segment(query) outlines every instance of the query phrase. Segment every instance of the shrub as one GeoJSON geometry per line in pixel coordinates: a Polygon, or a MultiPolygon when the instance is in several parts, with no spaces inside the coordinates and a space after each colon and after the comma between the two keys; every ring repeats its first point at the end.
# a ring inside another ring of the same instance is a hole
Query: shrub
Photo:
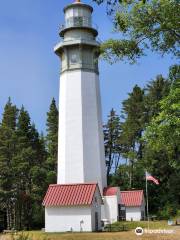
{"type": "MultiPolygon", "coordinates": [[[[105,231],[118,232],[122,231],[133,230],[137,228],[138,227],[142,227],[143,229],[148,227],[148,222],[146,221],[125,221],[121,222],[116,222],[110,225],[110,224],[105,226],[105,231]]],[[[150,221],[149,224],[151,229],[164,228],[168,228],[167,222],[165,221],[150,221]]]]}
{"type": "Polygon", "coordinates": [[[177,213],[177,208],[175,206],[171,205],[166,205],[162,210],[158,212],[158,218],[161,219],[167,220],[173,218],[177,213]]]}

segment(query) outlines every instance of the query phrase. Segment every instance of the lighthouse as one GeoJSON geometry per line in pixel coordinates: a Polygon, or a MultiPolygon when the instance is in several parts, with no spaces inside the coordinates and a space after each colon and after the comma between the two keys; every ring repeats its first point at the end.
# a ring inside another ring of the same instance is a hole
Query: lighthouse
{"type": "Polygon", "coordinates": [[[102,193],[104,187],[106,187],[106,177],[105,160],[101,110],[101,104],[99,82],[98,58],[99,54],[99,43],[96,39],[98,33],[97,29],[93,27],[92,18],[92,7],[79,1],[76,1],[64,8],[65,18],[65,22],[60,31],[61,42],[56,45],[54,49],[55,53],[60,57],[61,63],[59,105],[59,132],[58,155],[58,178],[57,183],[61,184],[78,183],[97,182],[102,193]]]}
{"type": "Polygon", "coordinates": [[[97,40],[98,32],[92,21],[93,7],[77,0],[64,8],[65,21],[60,30],[59,34],[61,38],[60,42],[54,47],[54,51],[59,58],[61,63],[60,74],[59,114],[58,160],[58,165],[57,184],[50,185],[43,202],[45,209],[45,228],[46,232],[87,231],[97,231],[101,230],[101,222],[103,218],[109,222],[117,221],[119,208],[119,188],[107,188],[104,144],[102,120],[98,61],[100,44],[97,40]]]}

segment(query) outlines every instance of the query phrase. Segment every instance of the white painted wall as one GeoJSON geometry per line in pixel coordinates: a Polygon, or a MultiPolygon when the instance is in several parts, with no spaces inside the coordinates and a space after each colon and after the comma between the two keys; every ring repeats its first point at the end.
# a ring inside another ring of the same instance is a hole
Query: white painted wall
{"type": "Polygon", "coordinates": [[[118,205],[120,201],[120,188],[118,188],[117,193],[116,195],[110,196],[106,196],[102,197],[104,198],[104,205],[102,208],[103,215],[102,213],[103,219],[107,219],[109,221],[107,222],[113,223],[117,221],[118,221],[119,212],[118,205]]]}
{"type": "Polygon", "coordinates": [[[59,124],[59,134],[58,157],[58,184],[73,183],[98,182],[101,193],[106,185],[106,173],[102,125],[100,92],[99,87],[99,78],[97,74],[93,72],[85,72],[81,70],[75,70],[73,71],[67,71],[62,74],[60,79],[59,124]]]}
{"type": "Polygon", "coordinates": [[[141,207],[126,207],[126,220],[128,221],[132,221],[130,220],[135,221],[140,221],[141,219],[141,207]]]}
{"type": "Polygon", "coordinates": [[[118,215],[117,210],[117,197],[115,196],[105,196],[104,199],[104,203],[105,219],[106,219],[111,223],[116,222],[117,220],[118,215]]]}
{"type": "Polygon", "coordinates": [[[134,221],[140,221],[142,218],[141,212],[143,211],[144,213],[144,218],[145,216],[145,205],[144,203],[139,207],[126,207],[126,219],[127,221],[131,221],[131,219],[134,221]]]}
{"type": "Polygon", "coordinates": [[[126,207],[126,220],[129,221],[138,221],[142,220],[142,217],[146,218],[145,217],[145,202],[144,195],[143,198],[141,206],[137,207],[126,207]],[[144,214],[144,215],[142,215],[142,211],[144,214]]]}
{"type": "Polygon", "coordinates": [[[58,154],[58,184],[73,183],[83,183],[84,176],[83,159],[83,153],[82,148],[83,144],[82,139],[82,117],[81,94],[81,72],[75,72],[65,73],[61,75],[60,84],[60,94],[59,107],[60,105],[59,114],[59,131],[58,154]]]}
{"type": "Polygon", "coordinates": [[[92,231],[91,218],[91,209],[92,208],[83,206],[79,207],[77,206],[75,207],[46,207],[45,210],[45,231],[48,232],[63,232],[72,231],[70,230],[81,232],[80,223],[83,219],[84,224],[81,224],[82,228],[82,231],[92,231]]]}
{"type": "Polygon", "coordinates": [[[64,41],[69,41],[77,39],[85,39],[94,40],[94,35],[93,37],[92,33],[87,30],[83,29],[84,30],[80,29],[75,29],[77,30],[70,30],[65,33],[64,37],[64,41]]]}

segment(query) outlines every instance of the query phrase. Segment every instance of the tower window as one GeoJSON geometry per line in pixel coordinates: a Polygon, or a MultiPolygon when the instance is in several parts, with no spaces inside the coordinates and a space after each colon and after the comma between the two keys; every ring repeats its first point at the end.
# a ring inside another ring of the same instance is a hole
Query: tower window
{"type": "Polygon", "coordinates": [[[86,26],[91,27],[91,18],[87,17],[77,16],[73,17],[70,17],[66,19],[66,27],[79,27],[86,26]]]}
{"type": "Polygon", "coordinates": [[[76,64],[78,62],[77,53],[76,55],[75,53],[71,55],[71,59],[70,60],[72,64],[76,64]]]}
{"type": "Polygon", "coordinates": [[[78,26],[76,27],[83,26],[83,17],[81,17],[77,16],[79,17],[74,17],[74,25],[75,27],[78,26]]]}

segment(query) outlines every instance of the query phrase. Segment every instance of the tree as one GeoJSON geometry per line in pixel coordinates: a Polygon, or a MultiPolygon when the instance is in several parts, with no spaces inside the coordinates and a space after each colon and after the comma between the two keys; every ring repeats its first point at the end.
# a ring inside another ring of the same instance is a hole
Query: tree
{"type": "Polygon", "coordinates": [[[15,224],[15,219],[14,215],[15,211],[15,207],[14,203],[15,197],[15,191],[13,181],[14,183],[14,174],[12,166],[13,166],[13,159],[16,152],[16,136],[15,134],[17,117],[18,111],[15,105],[12,105],[11,100],[10,98],[5,106],[1,125],[0,126],[0,205],[3,206],[3,207],[6,212],[7,224],[6,224],[8,229],[14,228],[15,224]]]}
{"type": "Polygon", "coordinates": [[[175,87],[176,83],[178,87],[180,76],[180,65],[174,64],[176,65],[172,65],[169,70],[169,74],[168,78],[172,85],[173,83],[175,87]]]}
{"type": "Polygon", "coordinates": [[[145,173],[144,175],[144,170],[143,166],[140,161],[138,161],[134,163],[133,170],[133,187],[131,186],[129,181],[130,177],[131,169],[131,165],[124,163],[120,164],[116,172],[111,177],[111,185],[120,187],[121,191],[127,190],[138,189],[145,189],[145,181],[143,181],[144,179],[145,173]]]}
{"type": "Polygon", "coordinates": [[[32,164],[30,170],[30,180],[32,187],[30,195],[31,197],[31,203],[32,212],[29,221],[30,221],[29,225],[31,229],[38,229],[43,227],[44,225],[43,218],[44,220],[44,211],[42,205],[42,200],[45,195],[45,193],[47,190],[48,185],[47,180],[47,174],[48,170],[46,167],[47,153],[45,145],[45,140],[43,134],[39,135],[39,134],[35,126],[35,124],[31,124],[30,131],[30,138],[29,142],[34,153],[34,157],[32,160],[32,164]]]}
{"type": "Polygon", "coordinates": [[[29,229],[31,224],[32,218],[32,182],[31,169],[35,163],[35,152],[31,144],[31,122],[29,114],[22,105],[19,113],[16,132],[17,140],[16,146],[17,152],[14,158],[13,164],[13,169],[15,173],[15,178],[14,183],[16,187],[17,205],[17,219],[16,225],[18,229],[29,229]]]}
{"type": "Polygon", "coordinates": [[[145,132],[144,141],[145,139],[146,145],[144,152],[144,162],[145,166],[151,170],[155,175],[159,177],[161,184],[160,203],[161,208],[166,207],[170,204],[177,208],[180,204],[179,185],[180,179],[179,175],[180,169],[180,139],[179,135],[180,131],[180,116],[179,112],[180,106],[180,80],[178,72],[179,66],[174,66],[170,68],[169,78],[171,81],[171,85],[169,94],[163,98],[160,102],[160,109],[159,114],[154,116],[151,121],[145,132]]]}
{"type": "Polygon", "coordinates": [[[177,161],[180,156],[178,155],[180,149],[179,148],[180,139],[179,135],[180,129],[180,115],[179,111],[180,107],[180,83],[178,79],[177,81],[172,84],[170,92],[168,96],[163,99],[160,103],[160,107],[161,111],[160,111],[159,115],[152,119],[152,120],[146,131],[146,141],[147,139],[149,145],[156,151],[166,150],[168,157],[169,155],[169,160],[172,161],[171,165],[177,166],[175,165],[180,163],[177,161]],[[173,162],[174,159],[174,164],[173,162]]]}
{"type": "Polygon", "coordinates": [[[160,102],[164,97],[168,95],[170,87],[170,83],[169,79],[165,79],[162,75],[158,75],[155,79],[155,80],[150,81],[147,85],[145,89],[146,96],[145,97],[145,103],[147,114],[148,120],[147,118],[147,123],[149,123],[152,118],[153,117],[158,115],[160,110],[160,102]]]}
{"type": "Polygon", "coordinates": [[[121,141],[124,146],[122,154],[128,161],[127,164],[130,165],[129,170],[129,188],[132,188],[134,183],[134,166],[136,161],[143,158],[142,157],[143,144],[141,140],[141,139],[145,124],[146,113],[145,109],[144,98],[144,90],[139,87],[136,85],[133,89],[132,93],[129,94],[129,98],[127,100],[123,101],[123,105],[122,116],[124,120],[125,121],[121,123],[122,132],[121,133],[121,141]]]}
{"type": "MultiPolygon", "coordinates": [[[[164,78],[159,74],[155,79],[151,81],[142,89],[136,85],[133,90],[129,95],[127,99],[123,101],[123,108],[121,118],[120,127],[120,132],[118,138],[118,143],[120,146],[117,153],[122,156],[121,162],[116,172],[111,175],[110,181],[112,185],[116,184],[120,185],[123,189],[144,188],[144,185],[142,181],[144,178],[146,166],[144,159],[146,156],[144,149],[146,147],[146,143],[143,138],[144,133],[146,128],[154,117],[158,115],[160,110],[160,101],[164,98],[169,94],[170,85],[172,81],[164,78]]],[[[171,70],[171,78],[175,79],[176,75],[178,75],[176,67],[172,67],[173,74],[171,70]]],[[[159,154],[157,157],[161,157],[159,154]]]]}
{"type": "Polygon", "coordinates": [[[1,125],[2,127],[4,126],[9,128],[13,130],[15,130],[16,126],[17,118],[18,110],[16,106],[12,104],[10,96],[6,105],[5,105],[2,121],[1,125]]]}
{"type": "Polygon", "coordinates": [[[119,33],[119,32],[123,35],[123,39],[110,39],[102,44],[101,51],[104,57],[112,62],[118,60],[122,60],[126,59],[133,63],[140,57],[146,53],[146,49],[150,49],[155,52],[162,54],[160,55],[170,54],[177,58],[180,53],[178,48],[180,43],[180,29],[179,24],[180,8],[178,0],[92,0],[100,4],[106,1],[107,7],[107,12],[109,16],[111,16],[113,23],[115,32],[119,33]]]}
{"type": "Polygon", "coordinates": [[[16,190],[16,229],[31,229],[34,224],[34,220],[40,228],[42,225],[42,212],[43,214],[41,203],[47,187],[47,173],[45,168],[46,156],[45,146],[42,136],[41,139],[38,132],[36,129],[34,124],[31,124],[31,120],[28,112],[22,107],[19,114],[17,123],[16,134],[17,138],[16,147],[16,154],[13,160],[13,170],[15,174],[14,183],[16,190]],[[39,216],[41,220],[37,218],[36,214],[37,210],[39,216]]]}
{"type": "Polygon", "coordinates": [[[43,222],[44,213],[42,205],[42,200],[48,187],[47,176],[48,169],[46,163],[47,159],[47,155],[44,136],[39,134],[33,122],[32,124],[29,114],[23,107],[19,110],[12,104],[10,98],[5,106],[2,121],[0,124],[0,209],[0,221],[4,220],[5,215],[7,224],[3,224],[6,228],[11,229],[13,228],[21,230],[23,229],[42,228],[44,223],[43,222]]]}
{"type": "Polygon", "coordinates": [[[107,174],[107,178],[109,183],[109,178],[113,167],[113,172],[117,172],[116,171],[119,165],[120,157],[120,145],[118,141],[119,140],[120,132],[120,122],[119,118],[114,109],[111,109],[110,113],[108,117],[108,120],[106,125],[104,125],[104,135],[105,153],[106,158],[107,174]]]}
{"type": "Polygon", "coordinates": [[[48,182],[51,183],[56,183],[57,177],[57,163],[58,145],[58,109],[57,109],[55,100],[54,97],[51,103],[49,111],[47,114],[47,124],[46,122],[47,128],[47,138],[46,136],[47,143],[47,147],[48,155],[47,159],[48,171],[48,182]]]}

